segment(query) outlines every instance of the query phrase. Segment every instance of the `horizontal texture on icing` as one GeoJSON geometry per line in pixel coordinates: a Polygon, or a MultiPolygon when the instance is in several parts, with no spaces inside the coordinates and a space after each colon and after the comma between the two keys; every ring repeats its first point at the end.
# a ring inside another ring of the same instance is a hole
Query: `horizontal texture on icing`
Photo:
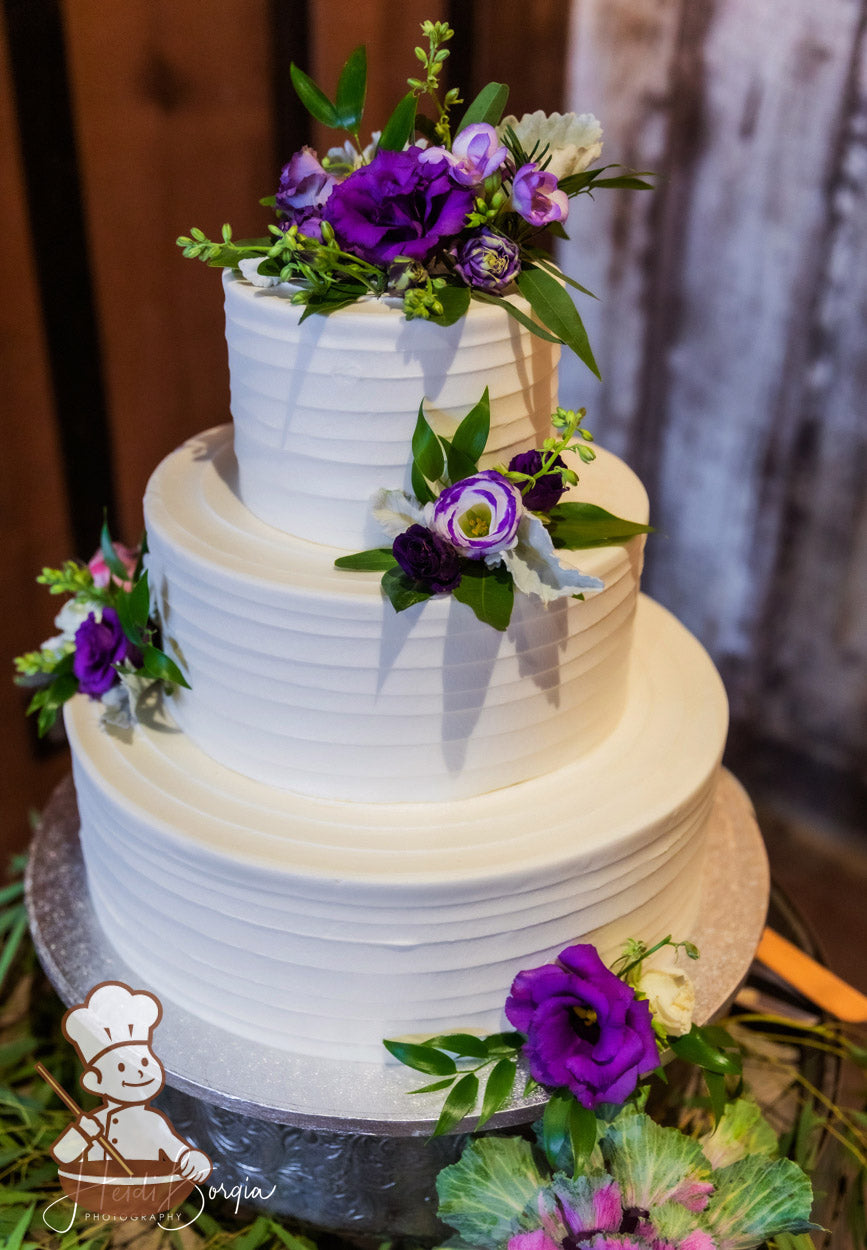
{"type": "Polygon", "coordinates": [[[366,548],[379,541],[378,527],[369,514],[369,499],[377,488],[409,488],[409,448],[421,399],[432,426],[447,436],[488,387],[492,405],[492,429],[483,468],[536,445],[549,433],[549,419],[557,404],[556,368],[560,349],[528,331],[500,307],[472,302],[468,315],[446,328],[418,318],[408,322],[393,302],[367,299],[325,316],[313,315],[300,324],[303,306],[291,304],[291,288],[258,289],[228,271],[224,278],[231,393],[241,499],[255,515],[289,534],[350,549],[366,548]]]}
{"type": "Polygon", "coordinates": [[[514,972],[547,959],[569,942],[588,935],[610,956],[626,937],[687,936],[698,892],[703,838],[726,732],[726,703],[720,680],[700,645],[664,610],[642,598],[638,614],[626,709],[616,729],[596,750],[546,777],[458,803],[353,805],[279,792],[226,770],[201,753],[168,719],[124,735],[99,729],[99,706],[79,697],[66,707],[89,884],[100,921],[120,954],[155,991],[234,1032],[305,1053],[377,1059],[382,1037],[465,1027],[489,1031],[503,1026],[502,1005],[514,972]]]}
{"type": "MultiPolygon", "coordinates": [[[[236,496],[230,427],[220,427],[190,441],[164,461],[151,479],[145,500],[150,582],[156,597],[166,645],[177,657],[193,687],[172,697],[172,715],[206,754],[247,776],[304,794],[362,802],[445,801],[479,794],[550,772],[591,749],[614,729],[624,705],[629,651],[644,539],[622,546],[561,555],[604,581],[606,589],[582,602],[566,599],[547,606],[534,597],[517,595],[512,623],[504,634],[480,622],[468,607],[445,595],[396,614],[381,592],[378,574],[345,572],[332,567],[339,550],[285,536],[253,517],[236,496]]],[[[622,515],[645,522],[648,502],[638,478],[618,459],[600,450],[597,461],[583,468],[577,494],[622,515]]]]}

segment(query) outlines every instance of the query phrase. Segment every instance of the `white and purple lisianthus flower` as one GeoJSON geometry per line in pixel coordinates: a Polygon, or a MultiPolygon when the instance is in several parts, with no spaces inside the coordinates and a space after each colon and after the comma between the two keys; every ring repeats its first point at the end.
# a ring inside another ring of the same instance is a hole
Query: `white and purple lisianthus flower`
{"type": "Polygon", "coordinates": [[[442,243],[460,233],[473,203],[473,191],[457,185],[451,177],[447,159],[421,161],[422,149],[414,146],[400,152],[380,150],[369,164],[358,169],[333,188],[322,210],[322,216],[333,228],[341,247],[375,265],[386,265],[399,256],[424,262],[432,256],[442,243]]]}
{"type": "Polygon", "coordinates": [[[495,556],[515,546],[523,508],[520,490],[495,470],[485,470],[444,489],[434,504],[431,528],[447,540],[463,555],[473,559],[484,559],[495,556]]]}
{"type": "Polygon", "coordinates": [[[518,245],[512,240],[487,228],[483,228],[468,236],[460,245],[456,255],[456,269],[468,286],[487,291],[498,291],[509,285],[520,271],[520,251],[518,245]]]}
{"type": "Polygon", "coordinates": [[[297,225],[301,232],[311,238],[321,239],[321,219],[323,206],[331,194],[337,180],[322,167],[314,150],[304,145],[281,170],[280,182],[275,197],[275,205],[284,215],[285,226],[297,225]]]}
{"type": "Polygon", "coordinates": [[[512,201],[515,211],[533,226],[540,227],[567,219],[569,208],[568,194],[559,189],[556,177],[546,170],[542,170],[535,162],[529,162],[518,169],[513,180],[512,201]]]}

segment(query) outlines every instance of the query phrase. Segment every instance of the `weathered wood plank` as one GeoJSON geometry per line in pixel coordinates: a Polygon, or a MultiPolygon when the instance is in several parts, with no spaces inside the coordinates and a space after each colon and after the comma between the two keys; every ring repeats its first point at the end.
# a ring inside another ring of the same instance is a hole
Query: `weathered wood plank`
{"type": "Polygon", "coordinates": [[[192,0],[138,0],[122,5],[106,5],[100,0],[65,0],[64,11],[84,189],[101,326],[104,367],[114,441],[119,507],[124,533],[131,540],[141,528],[141,499],[148,475],[159,460],[188,435],[228,419],[228,383],[223,340],[221,297],[218,274],[183,259],[173,241],[195,224],[217,234],[223,221],[231,221],[239,236],[263,232],[268,215],[257,200],[273,190],[277,175],[272,154],[271,75],[267,0],[221,0],[204,10],[192,0]]]}
{"type": "Polygon", "coordinates": [[[34,726],[25,722],[24,711],[30,696],[12,685],[11,657],[34,648],[53,632],[52,620],[58,604],[34,580],[42,565],[63,560],[72,550],[54,415],[18,147],[4,27],[0,22],[0,180],[5,192],[0,198],[0,232],[10,255],[15,257],[11,296],[0,302],[0,353],[3,381],[0,397],[4,471],[0,478],[0,524],[4,536],[0,556],[0,599],[6,608],[0,616],[0,655],[3,664],[0,685],[0,732],[4,746],[0,756],[0,874],[5,867],[7,854],[27,842],[27,812],[40,809],[52,785],[67,767],[65,755],[36,745],[34,726]]]}

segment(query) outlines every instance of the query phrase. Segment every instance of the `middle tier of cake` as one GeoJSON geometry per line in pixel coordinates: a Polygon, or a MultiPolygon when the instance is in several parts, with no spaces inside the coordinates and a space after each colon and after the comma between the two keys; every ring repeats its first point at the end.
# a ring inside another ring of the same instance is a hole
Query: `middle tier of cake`
{"type": "MultiPolygon", "coordinates": [[[[397,614],[381,592],[378,574],[339,571],[333,564],[342,551],[284,534],[254,517],[238,498],[231,426],[195,437],[166,459],[152,477],[145,500],[149,574],[166,645],[184,670],[192,687],[171,697],[171,716],[204,753],[244,776],[308,796],[360,802],[439,802],[471,797],[545,775],[589,753],[613,732],[623,713],[644,540],[638,536],[623,546],[559,553],[561,560],[603,580],[604,589],[582,601],[568,598],[546,605],[534,596],[516,595],[511,625],[502,633],[479,621],[467,605],[442,595],[397,614]]],[[[649,510],[640,480],[617,458],[600,450],[596,462],[584,468],[574,495],[643,524],[649,510]]]]}

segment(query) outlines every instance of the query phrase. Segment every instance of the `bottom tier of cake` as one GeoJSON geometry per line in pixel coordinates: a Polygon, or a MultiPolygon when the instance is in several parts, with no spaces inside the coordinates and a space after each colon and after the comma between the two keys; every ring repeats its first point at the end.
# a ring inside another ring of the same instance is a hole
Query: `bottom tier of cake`
{"type": "Polygon", "coordinates": [[[101,729],[99,706],[77,697],[66,709],[89,887],[99,921],[119,954],[155,992],[225,1030],[294,1052],[370,1061],[382,1058],[381,1037],[465,1029],[489,1032],[504,1027],[503,1002],[515,972],[545,961],[570,942],[586,937],[612,957],[626,938],[688,937],[699,897],[703,847],[727,726],[726,698],[718,676],[702,647],[664,609],[644,598],[639,605],[626,711],[616,731],[592,752],[547,776],[471,799],[441,804],[354,804],[310,799],[250,781],[205,757],[163,714],[125,734],[101,729]]]}

